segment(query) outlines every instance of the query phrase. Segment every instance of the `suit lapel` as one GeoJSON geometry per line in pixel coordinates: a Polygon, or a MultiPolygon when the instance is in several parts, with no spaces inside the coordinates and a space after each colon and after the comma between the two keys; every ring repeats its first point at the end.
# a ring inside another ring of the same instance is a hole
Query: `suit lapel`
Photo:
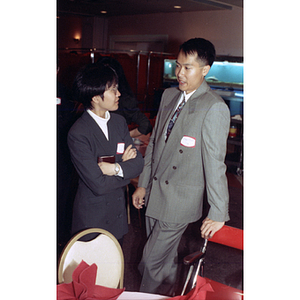
{"type": "MultiPolygon", "coordinates": [[[[110,155],[115,154],[115,150],[112,145],[115,145],[108,141],[107,139],[103,132],[94,119],[90,116],[88,112],[85,111],[82,117],[85,120],[93,135],[98,144],[103,148],[103,152],[108,154],[104,154],[106,155],[110,155]]],[[[110,131],[109,125],[108,128],[108,135],[110,131]]]]}
{"type": "Polygon", "coordinates": [[[112,113],[110,119],[107,124],[108,128],[108,131],[109,143],[113,149],[114,146],[113,152],[114,150],[114,154],[116,154],[117,148],[116,150],[116,145],[121,142],[119,133],[118,129],[119,123],[113,122],[112,121],[113,115],[112,113]]]}
{"type": "Polygon", "coordinates": [[[165,133],[169,122],[175,110],[175,108],[181,96],[181,93],[180,93],[174,97],[167,105],[162,108],[163,110],[161,118],[160,126],[158,129],[158,134],[164,141],[165,135],[165,133]]]}
{"type": "Polygon", "coordinates": [[[165,164],[166,158],[163,158],[164,156],[166,146],[165,139],[165,133],[169,122],[177,104],[181,96],[181,93],[178,89],[178,93],[176,93],[171,101],[167,104],[161,108],[161,121],[159,122],[159,126],[157,130],[156,137],[157,135],[156,143],[155,148],[156,146],[156,154],[158,154],[157,158],[158,160],[157,166],[160,165],[160,167],[167,166],[166,162],[165,164]],[[165,163],[161,164],[160,163],[161,159],[165,163]]]}
{"type": "MultiPolygon", "coordinates": [[[[208,91],[209,87],[205,80],[187,102],[180,114],[175,124],[169,137],[166,145],[164,148],[161,156],[165,162],[170,156],[173,150],[180,142],[185,133],[185,129],[190,127],[194,125],[195,120],[193,114],[202,108],[203,104],[206,106],[201,99],[203,94],[204,94],[208,91]]],[[[177,101],[172,101],[173,109],[172,112],[174,111],[176,103],[179,99],[181,92],[178,97],[175,97],[177,101]]],[[[170,113],[167,118],[166,122],[170,122],[169,121],[171,117],[170,113]]],[[[164,129],[166,128],[164,125],[164,129]]]]}
{"type": "Polygon", "coordinates": [[[209,87],[208,86],[205,80],[201,85],[191,97],[188,101],[187,103],[187,107],[184,115],[181,121],[180,127],[183,128],[188,128],[194,124],[195,120],[192,115],[200,110],[204,109],[205,104],[203,100],[203,96],[207,91],[209,87]]]}

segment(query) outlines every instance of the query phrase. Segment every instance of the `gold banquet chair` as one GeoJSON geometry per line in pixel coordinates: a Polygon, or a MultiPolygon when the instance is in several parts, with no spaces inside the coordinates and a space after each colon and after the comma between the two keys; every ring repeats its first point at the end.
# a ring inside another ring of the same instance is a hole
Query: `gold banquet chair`
{"type": "Polygon", "coordinates": [[[99,285],[111,288],[123,288],[124,272],[124,256],[120,244],[114,236],[106,230],[98,228],[92,228],[81,231],[72,238],[65,247],[60,257],[58,267],[58,283],[68,283],[72,282],[72,275],[74,270],[80,263],[83,260],[90,265],[94,263],[97,265],[96,285],[99,285]],[[90,234],[96,234],[100,234],[92,240],[86,242],[78,240],[90,234]]]}

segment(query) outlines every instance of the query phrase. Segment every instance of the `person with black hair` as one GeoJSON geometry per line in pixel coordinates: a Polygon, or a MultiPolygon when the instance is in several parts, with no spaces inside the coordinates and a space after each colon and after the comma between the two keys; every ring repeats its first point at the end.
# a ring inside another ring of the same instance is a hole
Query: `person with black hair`
{"type": "Polygon", "coordinates": [[[146,226],[148,238],[143,252],[143,256],[139,267],[142,277],[140,291],[145,292],[172,296],[175,287],[177,267],[177,251],[180,240],[189,223],[196,222],[202,217],[204,192],[207,191],[207,199],[210,206],[207,217],[203,221],[200,231],[203,238],[210,238],[223,226],[225,221],[229,220],[228,207],[229,198],[226,174],[225,156],[230,123],[230,113],[228,107],[220,96],[211,90],[205,80],[215,57],[215,49],[212,43],[202,38],[195,38],[183,43],[180,47],[176,63],[176,75],[180,87],[166,89],[163,94],[156,122],[145,155],[145,166],[139,178],[138,187],[132,197],[134,206],[139,210],[145,203],[146,209],[146,226]]]}
{"type": "Polygon", "coordinates": [[[87,228],[98,227],[109,231],[121,242],[128,230],[124,191],[125,186],[129,183],[131,178],[135,178],[141,173],[144,161],[142,156],[133,145],[125,119],[119,115],[109,113],[118,109],[120,93],[118,89],[118,78],[116,73],[111,67],[100,64],[89,64],[79,71],[75,79],[73,89],[78,101],[83,104],[85,110],[81,116],[71,128],[68,134],[68,143],[72,161],[79,176],[78,189],[75,197],[73,209],[72,232],[74,234],[87,228]]]}
{"type": "Polygon", "coordinates": [[[138,108],[138,104],[135,96],[131,89],[129,84],[126,78],[122,65],[115,59],[111,57],[105,56],[98,59],[97,63],[100,63],[108,65],[113,68],[116,72],[118,76],[119,80],[119,90],[121,94],[119,98],[119,105],[118,109],[113,112],[123,116],[126,120],[128,125],[134,123],[139,127],[130,130],[130,135],[132,138],[136,138],[142,135],[146,135],[152,131],[152,126],[149,120],[143,112],[138,108]]]}

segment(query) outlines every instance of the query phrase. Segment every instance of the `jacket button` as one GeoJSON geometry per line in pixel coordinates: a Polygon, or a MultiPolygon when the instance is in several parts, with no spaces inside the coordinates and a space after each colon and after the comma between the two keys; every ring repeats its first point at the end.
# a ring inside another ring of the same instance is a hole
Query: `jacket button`
{"type": "Polygon", "coordinates": [[[153,179],[156,181],[157,179],[156,175],[153,179]]]}
{"type": "Polygon", "coordinates": [[[183,153],[183,150],[181,149],[180,148],[179,153],[183,153]]]}
{"type": "Polygon", "coordinates": [[[165,184],[167,184],[168,186],[169,183],[167,179],[165,182],[165,184]]]}
{"type": "Polygon", "coordinates": [[[173,169],[176,170],[178,168],[175,166],[173,166],[173,169]]]}

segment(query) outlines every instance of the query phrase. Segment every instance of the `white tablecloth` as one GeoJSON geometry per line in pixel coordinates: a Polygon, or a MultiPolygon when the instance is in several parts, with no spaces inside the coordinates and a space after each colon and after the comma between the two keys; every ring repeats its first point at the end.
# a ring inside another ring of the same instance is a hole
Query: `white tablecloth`
{"type": "Polygon", "coordinates": [[[118,300],[152,300],[167,299],[171,297],[165,296],[152,294],[137,292],[124,291],[119,297],[118,300]]]}

